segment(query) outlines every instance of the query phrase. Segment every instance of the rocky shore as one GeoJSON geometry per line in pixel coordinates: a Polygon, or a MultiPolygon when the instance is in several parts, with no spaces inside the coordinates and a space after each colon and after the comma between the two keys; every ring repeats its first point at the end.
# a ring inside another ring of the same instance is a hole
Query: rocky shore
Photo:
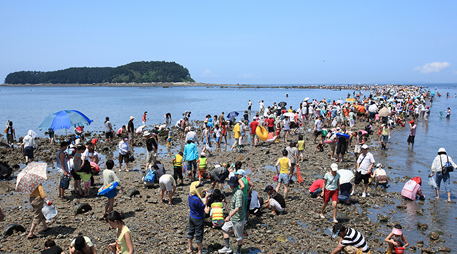
{"type": "MultiPolygon", "coordinates": [[[[304,128],[305,147],[305,161],[299,164],[304,183],[295,182],[289,186],[289,196],[287,200],[288,214],[274,216],[267,210],[259,217],[251,216],[246,226],[247,236],[243,245],[243,253],[330,253],[337,244],[337,239],[331,239],[332,222],[319,216],[322,200],[314,199],[309,196],[308,189],[313,181],[323,176],[330,168],[329,147],[325,146],[324,152],[317,152],[313,143],[312,132],[307,131],[312,126],[308,123],[304,128]]],[[[134,171],[117,173],[126,191],[115,198],[115,210],[123,212],[126,216],[125,222],[132,232],[136,253],[185,253],[187,246],[186,236],[188,223],[189,212],[187,199],[190,181],[186,178],[184,186],[178,187],[171,207],[159,202],[157,186],[150,189],[144,188],[141,180],[145,167],[143,162],[145,158],[144,149],[134,148],[136,160],[130,168],[134,171]]],[[[58,176],[51,169],[48,173],[48,180],[44,186],[45,191],[60,213],[49,224],[52,229],[45,233],[38,234],[39,238],[28,241],[24,232],[15,232],[0,239],[0,253],[36,253],[42,250],[46,239],[52,239],[62,248],[67,249],[72,239],[81,234],[89,236],[96,247],[98,253],[106,253],[108,244],[114,241],[116,233],[106,222],[100,219],[107,198],[96,196],[97,189],[101,186],[101,176],[95,176],[97,186],[91,189],[91,198],[77,198],[66,191],[69,200],[58,200],[58,176]],[[78,206],[86,206],[85,212],[74,208],[78,206]],[[88,203],[89,207],[81,203],[88,203]]],[[[399,192],[387,192],[380,187],[374,187],[369,190],[371,197],[363,199],[358,195],[353,197],[353,205],[338,204],[338,221],[363,233],[374,253],[385,253],[386,247],[384,239],[395,223],[386,215],[380,215],[375,219],[369,219],[369,208],[381,209],[395,204],[395,200],[401,199],[399,192]]],[[[274,165],[286,144],[281,139],[280,143],[264,144],[254,148],[247,146],[240,153],[224,148],[207,159],[210,166],[218,163],[241,161],[260,196],[267,198],[263,191],[266,185],[273,184],[274,165]]],[[[28,231],[32,218],[32,210],[28,200],[28,195],[15,192],[15,180],[0,182],[0,194],[1,206],[6,216],[5,221],[0,222],[1,229],[12,223],[19,223],[28,231]]],[[[409,239],[411,245],[410,250],[420,253],[441,253],[450,251],[441,241],[439,232],[428,232],[426,224],[418,223],[418,231],[430,235],[430,242],[426,244],[409,239]]],[[[205,226],[203,247],[213,254],[223,245],[222,231],[205,226]]],[[[37,141],[39,148],[36,154],[37,160],[47,162],[52,168],[59,144],[49,145],[47,139],[39,138],[37,141]]],[[[24,160],[18,148],[0,148],[0,160],[23,167],[24,160]]],[[[172,151],[167,151],[163,146],[159,158],[168,172],[172,171],[172,155],[184,146],[175,136],[172,142],[172,151]]],[[[102,141],[96,150],[107,158],[114,158],[117,164],[117,139],[110,147],[102,141]]],[[[349,169],[357,167],[350,147],[346,162],[339,163],[340,169],[349,169]]],[[[375,156],[378,150],[376,134],[369,138],[370,150],[375,156]]],[[[86,133],[86,138],[97,138],[104,141],[102,132],[86,133]]],[[[406,207],[400,205],[392,209],[391,213],[404,212],[406,207]]],[[[358,122],[354,130],[362,129],[367,122],[358,122]]],[[[408,177],[397,178],[389,182],[404,182],[408,177]]],[[[142,137],[137,140],[138,147],[144,147],[142,137]]],[[[387,171],[391,172],[399,169],[388,167],[387,171]]],[[[230,191],[226,184],[224,191],[228,195],[230,191]]],[[[331,209],[327,209],[327,217],[330,218],[331,209]]],[[[200,122],[194,122],[195,126],[200,126],[200,122]]],[[[297,141],[297,134],[291,137],[297,141]]],[[[99,165],[104,169],[104,161],[99,165]]],[[[56,137],[62,141],[65,137],[56,137]]]]}

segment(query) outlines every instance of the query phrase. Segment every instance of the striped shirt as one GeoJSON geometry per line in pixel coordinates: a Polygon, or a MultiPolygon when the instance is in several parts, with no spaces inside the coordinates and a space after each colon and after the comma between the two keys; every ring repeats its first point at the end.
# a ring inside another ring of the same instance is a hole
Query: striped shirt
{"type": "Polygon", "coordinates": [[[358,248],[362,248],[363,252],[367,252],[371,250],[369,248],[363,235],[358,231],[352,228],[347,228],[347,232],[340,244],[344,246],[352,246],[358,248]]]}
{"type": "Polygon", "coordinates": [[[190,211],[190,216],[195,219],[203,219],[205,218],[205,214],[204,210],[205,206],[201,199],[198,196],[189,194],[188,199],[190,211]]]}

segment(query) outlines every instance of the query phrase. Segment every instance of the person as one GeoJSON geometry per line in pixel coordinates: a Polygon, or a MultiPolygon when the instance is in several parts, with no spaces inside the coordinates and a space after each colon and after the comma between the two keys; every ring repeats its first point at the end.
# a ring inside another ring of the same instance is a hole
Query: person
{"type": "Polygon", "coordinates": [[[289,118],[290,117],[286,116],[283,121],[283,129],[284,133],[283,138],[284,138],[284,142],[287,142],[288,136],[289,138],[290,128],[290,123],[291,123],[289,118]]]}
{"type": "Polygon", "coordinates": [[[57,246],[53,239],[47,239],[44,245],[45,246],[45,250],[40,253],[42,254],[65,254],[61,247],[57,246]]]}
{"type": "Polygon", "coordinates": [[[304,155],[305,143],[303,137],[303,136],[301,133],[298,138],[298,154],[300,158],[300,162],[303,162],[304,160],[304,155]]]}
{"type": "Polygon", "coordinates": [[[134,122],[134,117],[132,116],[130,116],[129,121],[127,127],[128,137],[130,141],[132,146],[134,146],[134,138],[135,130],[133,120],[134,122]]]}
{"type": "Polygon", "coordinates": [[[428,120],[430,116],[430,111],[431,113],[429,106],[427,106],[425,111],[424,118],[427,123],[428,121],[428,120]]]}
{"type": "MultiPolygon", "coordinates": [[[[348,144],[349,142],[350,144],[350,140],[351,135],[349,135],[350,137],[348,138],[347,138],[344,136],[337,136],[338,140],[336,154],[336,161],[343,162],[344,160],[344,156],[346,152],[348,144]],[[340,157],[341,154],[341,160],[339,159],[340,157]]],[[[343,124],[339,133],[346,134],[348,134],[346,130],[346,126],[343,124]]]]}
{"type": "Polygon", "coordinates": [[[68,176],[69,177],[71,176],[70,171],[68,167],[67,158],[64,152],[67,148],[68,147],[68,143],[64,141],[60,143],[60,149],[56,156],[56,167],[60,177],[59,183],[59,198],[63,199],[65,190],[64,187],[69,187],[63,185],[67,183],[62,182],[69,180],[68,176]]]}
{"type": "Polygon", "coordinates": [[[80,177],[84,185],[84,197],[88,197],[90,192],[91,182],[91,178],[92,176],[91,171],[91,167],[89,163],[83,163],[83,164],[80,171],[77,172],[77,173],[80,177]]]}
{"type": "Polygon", "coordinates": [[[189,129],[190,129],[187,133],[185,139],[186,144],[188,140],[192,137],[192,138],[195,142],[196,140],[198,145],[199,145],[199,142],[197,136],[197,132],[196,134],[195,129],[192,125],[189,129]]]}
{"type": "Polygon", "coordinates": [[[250,134],[251,142],[251,146],[257,146],[258,142],[259,144],[258,136],[256,134],[256,129],[259,125],[259,124],[256,117],[254,117],[252,123],[251,121],[249,128],[250,126],[250,134]]]}
{"type": "Polygon", "coordinates": [[[233,150],[238,146],[242,145],[242,134],[241,130],[242,122],[241,119],[235,126],[233,130],[233,137],[235,141],[231,148],[231,150],[233,150]]]}
{"type": "MultiPolygon", "coordinates": [[[[113,182],[117,182],[120,187],[122,192],[124,191],[123,187],[121,184],[121,182],[112,169],[113,169],[114,165],[114,161],[110,159],[111,160],[107,160],[106,164],[106,168],[108,168],[103,171],[103,185],[105,186],[113,182]]],[[[112,211],[113,211],[114,201],[115,196],[117,196],[117,192],[116,188],[115,188],[110,191],[104,195],[108,199],[104,209],[103,216],[104,216],[112,211]]]]}
{"type": "Polygon", "coordinates": [[[322,137],[321,133],[322,131],[322,120],[323,118],[321,114],[316,120],[314,124],[314,143],[316,143],[316,140],[319,135],[320,138],[321,143],[322,141],[322,137]]]}
{"type": "Polygon", "coordinates": [[[166,192],[169,198],[168,203],[168,205],[172,205],[172,198],[176,190],[176,183],[172,175],[168,174],[164,174],[159,178],[160,198],[161,202],[166,203],[166,202],[163,198],[165,192],[166,192]]]}
{"type": "Polygon", "coordinates": [[[414,145],[414,141],[416,133],[416,129],[417,125],[415,124],[414,120],[409,121],[410,129],[409,135],[407,140],[408,146],[409,149],[411,143],[411,147],[412,149],[414,145]]]}
{"type": "Polygon", "coordinates": [[[225,121],[221,121],[221,134],[223,138],[224,136],[225,147],[227,147],[227,123],[225,121]]]}
{"type": "Polygon", "coordinates": [[[448,107],[446,113],[446,119],[450,119],[451,112],[450,107],[448,107]]]}
{"type": "Polygon", "coordinates": [[[319,197],[319,198],[323,197],[323,193],[322,191],[324,188],[324,179],[316,179],[312,184],[309,189],[309,192],[312,198],[314,198],[319,197]]]}
{"type": "Polygon", "coordinates": [[[80,196],[84,196],[83,195],[81,188],[81,178],[78,172],[80,172],[83,163],[81,154],[85,151],[86,148],[81,144],[77,144],[76,151],[73,160],[74,164],[73,165],[73,169],[71,170],[71,174],[74,180],[74,189],[76,194],[80,196]]]}
{"type": "Polygon", "coordinates": [[[436,194],[435,198],[439,200],[439,191],[441,183],[441,180],[443,180],[444,186],[447,193],[447,198],[448,196],[447,202],[451,202],[450,176],[449,172],[444,173],[443,171],[443,167],[449,162],[453,168],[457,167],[456,163],[453,162],[452,158],[448,156],[446,151],[445,148],[441,148],[438,150],[438,154],[435,158],[433,162],[431,168],[431,172],[432,170],[431,176],[434,176],[436,172],[435,180],[436,182],[436,194]]]}
{"type": "Polygon", "coordinates": [[[183,154],[184,162],[188,161],[187,162],[187,169],[189,177],[190,178],[195,179],[196,172],[197,168],[197,164],[196,161],[198,157],[198,153],[197,148],[193,141],[195,140],[192,137],[187,140],[187,144],[185,145],[183,154]]]}
{"type": "Polygon", "coordinates": [[[381,163],[377,163],[376,168],[373,173],[372,178],[375,184],[375,186],[380,185],[384,186],[385,188],[388,183],[388,178],[386,172],[382,167],[382,165],[381,163]]]}
{"type": "Polygon", "coordinates": [[[8,165],[7,163],[3,162],[0,161],[0,180],[10,180],[13,172],[13,168],[8,165]]]}
{"type": "Polygon", "coordinates": [[[84,140],[84,126],[76,126],[78,127],[74,128],[75,133],[78,138],[79,136],[79,139],[84,140]]]}
{"type": "Polygon", "coordinates": [[[332,237],[340,236],[337,247],[330,253],[332,254],[336,254],[343,250],[347,253],[367,253],[371,251],[366,241],[364,236],[358,231],[352,228],[348,227],[347,228],[343,225],[338,223],[333,226],[332,233],[332,237]]]}
{"type": "Polygon", "coordinates": [[[415,201],[418,195],[420,200],[424,200],[425,198],[421,190],[421,185],[422,181],[420,177],[415,177],[406,182],[401,192],[402,197],[407,200],[410,200],[415,201]]]}
{"type": "Polygon", "coordinates": [[[111,124],[110,119],[111,118],[107,117],[106,116],[104,124],[105,132],[106,143],[109,145],[113,139],[114,135],[114,131],[111,124]]]}
{"type": "Polygon", "coordinates": [[[210,172],[207,177],[208,178],[212,181],[211,186],[211,187],[213,190],[218,182],[219,184],[219,190],[222,190],[223,188],[223,184],[229,175],[229,171],[227,167],[228,167],[227,163],[223,163],[221,166],[217,166],[212,170],[210,172]]]}
{"type": "Polygon", "coordinates": [[[112,228],[117,229],[117,238],[116,242],[108,245],[108,247],[113,253],[120,254],[134,254],[134,249],[133,242],[131,232],[128,227],[123,223],[124,215],[116,211],[112,211],[106,217],[107,221],[112,228]]]}
{"type": "Polygon", "coordinates": [[[359,157],[357,161],[357,171],[355,175],[354,186],[351,195],[354,195],[356,189],[359,183],[363,180],[364,182],[364,191],[362,195],[363,199],[364,198],[368,195],[367,192],[368,185],[371,172],[375,162],[373,155],[369,152],[368,151],[368,147],[365,143],[361,148],[362,152],[359,157]]]}
{"type": "Polygon", "coordinates": [[[390,126],[386,124],[382,124],[380,127],[381,129],[381,149],[387,149],[386,146],[387,143],[390,137],[390,126]]]}
{"type": "Polygon", "coordinates": [[[242,190],[237,186],[239,186],[237,177],[231,177],[228,182],[229,187],[232,191],[232,196],[230,202],[230,211],[228,215],[225,219],[225,222],[222,228],[225,245],[223,248],[218,250],[219,253],[232,253],[230,246],[229,233],[233,230],[237,243],[237,249],[236,254],[241,254],[241,249],[243,242],[244,236],[243,234],[244,230],[244,226],[246,218],[246,205],[244,195],[242,190]]]}
{"type": "Polygon", "coordinates": [[[128,173],[129,153],[130,153],[129,142],[129,137],[125,136],[124,136],[122,140],[119,143],[119,172],[121,172],[122,168],[122,164],[124,161],[126,165],[125,169],[128,173]]]}
{"type": "Polygon", "coordinates": [[[182,168],[183,156],[183,152],[179,151],[178,154],[175,154],[172,162],[174,170],[174,174],[173,178],[177,180],[178,178],[181,180],[181,184],[179,185],[183,185],[183,174],[182,168]]]}
{"type": "Polygon", "coordinates": [[[207,204],[210,193],[206,191],[204,201],[202,198],[202,188],[203,184],[197,181],[193,181],[190,186],[190,190],[188,198],[188,202],[190,210],[189,219],[189,230],[186,237],[188,242],[188,248],[187,253],[191,253],[195,250],[192,245],[192,241],[195,234],[196,244],[197,242],[198,253],[201,254],[203,248],[202,244],[203,238],[205,213],[209,213],[209,208],[207,204]]]}
{"type": "Polygon", "coordinates": [[[354,143],[354,155],[357,161],[358,158],[361,153],[361,148],[365,141],[364,138],[362,131],[361,130],[357,132],[357,135],[354,143]]]}
{"type": "Polygon", "coordinates": [[[391,254],[394,253],[394,248],[397,247],[402,247],[404,248],[409,246],[409,242],[406,239],[406,238],[402,232],[402,226],[398,223],[394,225],[394,227],[391,233],[385,238],[385,242],[387,242],[389,247],[388,250],[387,254],[391,254]]]}
{"type": "Polygon", "coordinates": [[[30,203],[33,209],[33,218],[30,230],[27,236],[28,239],[33,239],[38,237],[33,233],[35,229],[38,224],[42,223],[43,227],[42,232],[46,232],[52,229],[48,227],[46,223],[46,220],[42,212],[42,209],[45,202],[46,196],[43,189],[42,185],[40,184],[30,195],[30,203]]]}
{"type": "Polygon", "coordinates": [[[49,141],[52,146],[54,140],[55,134],[54,129],[52,128],[48,128],[48,131],[49,141]]]}
{"type": "Polygon", "coordinates": [[[28,162],[32,162],[34,157],[33,150],[37,148],[37,144],[35,140],[36,134],[31,130],[30,129],[25,137],[24,135],[22,146],[24,155],[26,160],[26,164],[28,164],[28,162]]]}
{"type": "Polygon", "coordinates": [[[122,127],[117,130],[116,134],[118,137],[122,137],[126,131],[126,127],[124,124],[122,127]]]}
{"type": "Polygon", "coordinates": [[[252,111],[251,110],[252,103],[250,99],[248,102],[248,111],[252,111]]]}
{"type": "Polygon", "coordinates": [[[269,185],[263,190],[268,194],[269,198],[269,199],[264,202],[266,208],[270,207],[272,210],[272,214],[277,215],[278,213],[281,214],[285,211],[286,207],[286,204],[283,196],[278,193],[271,185],[269,185]]]}
{"type": "Polygon", "coordinates": [[[345,182],[347,183],[340,184],[340,194],[338,197],[338,202],[340,203],[344,203],[348,205],[350,205],[351,204],[350,195],[352,188],[352,184],[349,182],[345,182]]]}
{"type": "Polygon", "coordinates": [[[150,163],[155,164],[157,157],[157,152],[158,146],[156,141],[153,137],[152,139],[153,134],[147,131],[146,130],[143,134],[144,137],[146,137],[146,146],[147,150],[146,163],[146,169],[150,169],[149,168],[150,163]]]}
{"type": "Polygon", "coordinates": [[[275,129],[274,128],[275,124],[275,120],[274,122],[273,116],[269,116],[265,121],[269,133],[274,133],[275,129]]]}
{"type": "Polygon", "coordinates": [[[249,204],[247,216],[247,220],[248,219],[249,214],[260,215],[261,210],[264,203],[264,202],[263,198],[259,196],[259,194],[251,188],[249,191],[249,196],[248,200],[250,201],[249,204]]]}
{"type": "Polygon", "coordinates": [[[259,114],[263,114],[264,110],[264,100],[260,101],[262,102],[259,101],[259,114]]]}
{"type": "MultiPolygon", "coordinates": [[[[248,204],[249,203],[248,200],[250,189],[251,191],[254,185],[246,176],[246,172],[244,170],[240,169],[236,172],[234,173],[238,180],[240,188],[243,192],[243,193],[245,200],[245,204],[248,204]]],[[[249,217],[249,212],[250,211],[246,210],[247,216],[246,214],[246,218],[249,217]]],[[[244,208],[248,209],[248,206],[246,205],[246,207],[244,208]]]]}
{"type": "Polygon", "coordinates": [[[72,254],[96,254],[96,250],[93,243],[91,241],[89,237],[80,235],[71,241],[69,248],[69,253],[72,254]]]}
{"type": "Polygon", "coordinates": [[[197,161],[198,169],[199,173],[198,174],[199,181],[202,182],[203,178],[204,173],[205,174],[207,167],[207,160],[206,155],[203,151],[200,155],[200,157],[197,161]]]}
{"type": "Polygon", "coordinates": [[[330,200],[331,198],[332,200],[333,214],[333,223],[338,223],[337,219],[336,218],[337,211],[338,195],[340,188],[340,176],[338,172],[338,166],[336,163],[332,163],[331,166],[331,171],[326,173],[324,176],[324,183],[323,185],[325,186],[324,191],[324,202],[321,209],[321,213],[320,215],[321,219],[325,219],[324,213],[325,209],[325,208],[330,200]]]}
{"type": "Polygon", "coordinates": [[[293,141],[291,141],[289,145],[290,146],[286,148],[286,151],[288,152],[287,159],[288,157],[291,165],[290,168],[289,178],[291,182],[294,172],[295,167],[296,169],[296,164],[298,160],[298,150],[296,147],[296,143],[293,141]]]}
{"type": "Polygon", "coordinates": [[[13,122],[8,120],[6,124],[5,123],[7,137],[7,141],[8,145],[13,146],[15,138],[15,129],[13,127],[13,122]]]}
{"type": "Polygon", "coordinates": [[[145,125],[146,125],[147,117],[148,112],[146,111],[145,111],[142,118],[142,124],[145,125]]]}
{"type": "MultiPolygon", "coordinates": [[[[202,137],[203,147],[202,152],[204,152],[208,153],[208,156],[211,156],[211,146],[212,148],[211,141],[211,128],[208,124],[207,126],[206,124],[205,129],[202,133],[202,137]]],[[[211,120],[211,119],[212,118],[208,119],[211,120]]]]}
{"type": "Polygon", "coordinates": [[[218,192],[218,198],[213,198],[211,205],[210,216],[211,216],[212,226],[214,228],[220,228],[223,226],[224,222],[224,216],[223,211],[224,205],[220,199],[221,199],[222,195],[220,190],[216,188],[211,196],[215,195],[216,197],[215,193],[218,192]]]}
{"type": "Polygon", "coordinates": [[[172,113],[166,113],[165,116],[166,120],[165,123],[167,127],[170,123],[171,124],[172,119],[171,114],[172,113]]]}
{"type": "Polygon", "coordinates": [[[281,186],[281,182],[284,186],[284,198],[287,198],[288,187],[289,181],[289,169],[291,168],[291,164],[290,159],[286,156],[288,156],[288,154],[287,150],[283,150],[282,153],[283,157],[278,159],[278,160],[275,166],[277,174],[279,174],[278,184],[276,188],[276,193],[277,191],[278,193],[281,186]],[[278,169],[278,164],[280,167],[279,171],[278,169]]]}

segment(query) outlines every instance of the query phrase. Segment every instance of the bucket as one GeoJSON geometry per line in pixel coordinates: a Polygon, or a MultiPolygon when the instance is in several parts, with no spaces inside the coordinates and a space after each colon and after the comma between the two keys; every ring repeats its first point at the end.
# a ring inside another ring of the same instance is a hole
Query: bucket
{"type": "Polygon", "coordinates": [[[404,247],[395,247],[395,253],[399,254],[403,254],[405,249],[404,247]]]}

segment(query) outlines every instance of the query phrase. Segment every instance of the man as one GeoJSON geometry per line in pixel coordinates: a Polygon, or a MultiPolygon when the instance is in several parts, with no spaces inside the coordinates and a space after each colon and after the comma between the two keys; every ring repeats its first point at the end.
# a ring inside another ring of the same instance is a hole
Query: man
{"type": "Polygon", "coordinates": [[[252,103],[250,99],[248,102],[248,111],[252,111],[251,110],[252,103]]]}
{"type": "Polygon", "coordinates": [[[356,189],[359,183],[363,180],[364,182],[364,191],[362,195],[363,198],[370,194],[367,194],[367,190],[372,168],[373,168],[375,162],[374,158],[372,154],[368,152],[368,147],[365,143],[361,148],[361,153],[357,161],[357,171],[355,177],[354,183],[354,187],[352,192],[351,195],[354,195],[356,189]]]}
{"type": "Polygon", "coordinates": [[[256,134],[256,129],[259,125],[258,120],[257,122],[256,117],[254,117],[252,122],[250,124],[250,132],[251,142],[251,146],[257,146],[258,142],[258,138],[256,134]]]}
{"type": "Polygon", "coordinates": [[[190,127],[190,131],[186,134],[185,143],[186,141],[186,144],[189,139],[190,138],[192,137],[195,142],[196,139],[198,146],[199,144],[198,138],[197,136],[197,132],[196,134],[195,129],[192,125],[192,127],[190,127]]]}
{"type": "Polygon", "coordinates": [[[23,153],[25,157],[26,161],[26,164],[33,161],[34,156],[33,154],[33,150],[37,148],[37,144],[35,140],[36,134],[31,130],[29,130],[27,134],[23,139],[22,147],[23,149],[23,153]]]}
{"type": "Polygon", "coordinates": [[[287,159],[288,158],[289,158],[291,166],[290,168],[289,179],[290,177],[290,182],[292,182],[292,178],[294,173],[294,169],[296,168],[296,164],[298,160],[298,149],[297,149],[295,141],[291,141],[289,145],[286,149],[288,153],[287,159]]]}
{"type": "Polygon", "coordinates": [[[216,183],[219,183],[219,189],[222,190],[223,190],[223,184],[225,180],[229,175],[228,166],[226,163],[223,163],[222,166],[217,166],[212,170],[210,172],[207,176],[206,178],[208,178],[212,181],[211,186],[212,189],[214,189],[216,185],[216,183]]]}
{"type": "Polygon", "coordinates": [[[159,179],[160,194],[160,198],[161,202],[166,203],[166,202],[163,198],[165,191],[166,191],[169,198],[168,203],[168,205],[172,205],[172,198],[176,190],[176,183],[172,175],[168,174],[163,174],[159,179]]]}
{"type": "Polygon", "coordinates": [[[448,107],[446,113],[446,119],[450,119],[451,112],[450,107],[448,107]]]}
{"type": "Polygon", "coordinates": [[[332,236],[334,239],[337,235],[340,237],[338,245],[330,254],[336,254],[343,250],[347,253],[360,253],[359,250],[364,251],[361,253],[369,253],[370,249],[363,235],[358,231],[352,228],[347,228],[343,225],[338,223],[339,224],[333,225],[332,236]]]}
{"type": "Polygon", "coordinates": [[[272,214],[277,215],[279,212],[280,214],[284,212],[286,208],[286,204],[284,199],[282,195],[276,192],[274,188],[270,185],[269,185],[265,188],[264,192],[265,192],[269,195],[269,199],[264,202],[265,206],[265,208],[270,207],[272,210],[272,214]]]}
{"type": "Polygon", "coordinates": [[[196,145],[194,143],[194,138],[190,137],[187,142],[187,143],[184,148],[183,157],[185,162],[187,161],[188,164],[187,169],[189,177],[190,177],[195,180],[195,176],[197,169],[197,165],[196,161],[198,158],[198,153],[196,145]]]}
{"type": "Polygon", "coordinates": [[[424,117],[424,118],[427,123],[430,116],[430,109],[428,105],[425,110],[424,117]]]}
{"type": "Polygon", "coordinates": [[[269,133],[274,133],[275,129],[274,131],[275,121],[273,116],[269,116],[268,119],[265,120],[268,130],[269,133]]]}
{"type": "Polygon", "coordinates": [[[146,139],[147,156],[146,157],[146,169],[148,169],[150,164],[155,164],[157,157],[157,150],[158,146],[156,141],[152,136],[155,134],[150,133],[147,131],[145,131],[143,135],[146,139]]]}
{"type": "Polygon", "coordinates": [[[431,167],[432,173],[430,176],[434,176],[436,172],[436,176],[435,181],[437,186],[436,187],[436,199],[439,199],[439,192],[441,181],[442,179],[444,184],[446,192],[448,197],[447,202],[451,202],[451,194],[450,183],[451,185],[450,177],[450,173],[448,172],[444,173],[443,171],[443,167],[449,162],[453,168],[456,168],[457,166],[453,161],[451,157],[448,156],[446,151],[445,148],[441,148],[438,150],[438,154],[435,158],[433,162],[431,167]]]}
{"type": "MultiPolygon", "coordinates": [[[[350,134],[350,138],[347,138],[343,136],[339,136],[338,139],[336,155],[336,159],[337,163],[338,161],[343,162],[344,160],[344,156],[346,152],[348,146],[349,140],[350,140],[352,136],[350,134]],[[339,159],[340,157],[341,154],[341,160],[339,159]]],[[[346,126],[343,124],[341,127],[340,133],[344,134],[348,134],[346,130],[346,126]]]]}
{"type": "Polygon", "coordinates": [[[321,114],[315,122],[314,127],[314,143],[316,143],[316,140],[319,135],[320,137],[320,144],[323,140],[322,139],[321,131],[322,133],[322,120],[323,118],[321,114]]]}
{"type": "Polygon", "coordinates": [[[264,102],[262,99],[261,103],[259,100],[259,114],[263,114],[264,108],[264,102]]]}
{"type": "Polygon", "coordinates": [[[236,176],[230,178],[228,184],[232,192],[232,197],[230,203],[230,211],[228,215],[225,219],[225,222],[222,228],[225,246],[217,252],[222,253],[232,253],[230,246],[229,237],[230,231],[233,230],[237,241],[237,250],[236,254],[241,254],[241,249],[243,242],[244,237],[243,235],[244,227],[246,216],[246,205],[244,196],[243,191],[239,188],[238,179],[236,176]]]}
{"type": "Polygon", "coordinates": [[[133,147],[134,143],[134,137],[135,131],[134,124],[133,122],[134,118],[135,117],[131,116],[130,117],[127,128],[128,135],[130,142],[130,143],[133,147]]]}
{"type": "Polygon", "coordinates": [[[417,125],[415,124],[414,120],[411,120],[409,123],[410,127],[410,132],[407,140],[408,146],[409,149],[410,145],[411,143],[411,148],[413,148],[414,144],[414,140],[415,138],[417,125]]]}
{"type": "Polygon", "coordinates": [[[159,133],[160,129],[159,131],[160,126],[159,125],[155,125],[153,129],[151,131],[152,135],[153,134],[152,138],[155,139],[157,144],[159,144],[160,140],[159,133]]]}
{"type": "Polygon", "coordinates": [[[112,140],[114,135],[114,131],[111,124],[110,119],[109,117],[104,118],[106,119],[104,123],[105,131],[105,135],[106,141],[108,145],[110,144],[112,140]]]}

